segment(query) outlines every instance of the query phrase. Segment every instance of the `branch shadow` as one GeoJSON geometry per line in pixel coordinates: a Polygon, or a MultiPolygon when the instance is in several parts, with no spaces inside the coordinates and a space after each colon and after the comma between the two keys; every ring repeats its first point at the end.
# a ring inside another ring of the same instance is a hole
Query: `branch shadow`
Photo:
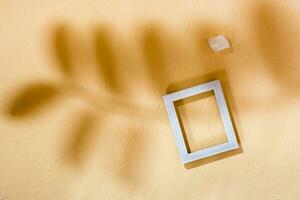
{"type": "MultiPolygon", "coordinates": [[[[165,86],[169,83],[167,66],[163,43],[163,33],[160,27],[152,24],[147,26],[142,31],[141,49],[145,60],[148,74],[147,79],[152,83],[152,89],[161,94],[165,91],[165,86]]],[[[113,38],[111,36],[111,31],[108,27],[102,26],[96,28],[93,34],[93,42],[96,55],[98,75],[99,75],[108,89],[115,94],[120,95],[121,89],[120,79],[118,70],[117,53],[118,49],[113,48],[113,38]]],[[[65,154],[74,164],[80,166],[84,159],[91,140],[94,136],[93,129],[95,122],[92,116],[87,113],[81,113],[72,133],[73,137],[67,145],[67,149],[65,154]]],[[[69,26],[62,25],[55,28],[52,38],[54,54],[59,64],[60,71],[67,75],[73,74],[74,67],[73,64],[74,54],[71,47],[70,29],[66,28],[69,26]]],[[[166,88],[167,93],[199,84],[205,81],[213,80],[217,78],[220,79],[224,76],[224,72],[218,71],[201,77],[197,77],[189,79],[180,83],[171,84],[166,88]]],[[[125,155],[130,155],[130,157],[126,157],[127,163],[120,176],[125,177],[132,173],[127,166],[134,166],[135,161],[133,155],[138,152],[137,148],[132,148],[138,145],[131,145],[132,140],[128,138],[128,145],[125,146],[125,152],[133,151],[125,155]]],[[[200,54],[201,59],[209,55],[208,60],[202,61],[206,66],[215,65],[213,56],[208,48],[207,41],[201,39],[202,50],[200,54]]],[[[203,26],[204,30],[201,37],[206,36],[212,28],[203,26]]],[[[225,95],[230,94],[228,90],[227,81],[223,81],[225,95]]],[[[50,98],[53,91],[46,87],[42,89],[48,91],[49,95],[42,95],[50,98]]],[[[37,97],[33,97],[31,105],[35,105],[37,97]]],[[[26,109],[30,108],[29,104],[24,104],[26,109]]],[[[22,111],[12,111],[12,113],[22,113],[22,111]]],[[[137,136],[134,130],[131,132],[137,136]]],[[[213,158],[208,159],[213,161],[213,158]]],[[[215,157],[221,157],[219,155],[215,157]]],[[[204,98],[205,96],[200,97],[204,98]]],[[[232,120],[233,118],[231,113],[232,120]]]]}

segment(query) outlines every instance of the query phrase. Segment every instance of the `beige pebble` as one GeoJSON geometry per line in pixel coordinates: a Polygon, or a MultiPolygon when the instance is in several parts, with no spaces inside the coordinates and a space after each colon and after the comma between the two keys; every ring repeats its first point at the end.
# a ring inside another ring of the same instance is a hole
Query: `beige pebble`
{"type": "Polygon", "coordinates": [[[230,43],[228,39],[225,35],[218,35],[213,37],[212,37],[208,39],[208,43],[210,47],[214,52],[218,52],[228,49],[232,48],[231,47],[230,43]]]}

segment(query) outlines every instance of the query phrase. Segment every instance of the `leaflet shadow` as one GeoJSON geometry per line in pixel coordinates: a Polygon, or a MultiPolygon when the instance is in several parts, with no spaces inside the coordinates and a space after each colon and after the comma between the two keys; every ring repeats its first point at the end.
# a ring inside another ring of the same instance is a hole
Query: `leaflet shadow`
{"type": "Polygon", "coordinates": [[[53,103],[56,102],[59,96],[60,92],[60,88],[56,85],[50,82],[35,82],[37,83],[33,83],[29,84],[21,89],[21,91],[16,94],[13,99],[9,102],[8,109],[6,110],[6,114],[10,117],[16,118],[19,119],[31,116],[38,113],[38,111],[41,111],[43,107],[44,109],[48,107],[50,108],[53,103]]]}
{"type": "Polygon", "coordinates": [[[95,128],[97,122],[97,128],[100,123],[101,126],[102,121],[101,121],[94,116],[96,115],[91,113],[91,112],[84,111],[78,113],[78,119],[74,120],[72,120],[71,124],[74,124],[73,125],[69,131],[68,135],[70,135],[67,139],[66,145],[63,148],[62,152],[67,161],[78,168],[80,168],[88,156],[89,151],[94,144],[95,140],[98,134],[96,132],[95,128]]]}
{"type": "Polygon", "coordinates": [[[122,152],[120,156],[119,164],[116,169],[117,173],[116,174],[121,181],[126,182],[127,186],[131,188],[131,191],[134,191],[141,180],[142,180],[143,174],[142,174],[145,163],[141,160],[147,156],[148,145],[147,144],[147,140],[145,136],[141,130],[133,126],[129,125],[126,130],[124,143],[123,141],[122,145],[122,152]]]}
{"type": "Polygon", "coordinates": [[[114,93],[120,94],[122,91],[119,74],[120,75],[119,69],[118,60],[117,61],[118,56],[117,54],[118,50],[114,49],[112,42],[113,41],[112,34],[107,26],[103,25],[104,26],[99,26],[95,29],[93,34],[95,55],[96,56],[98,77],[100,77],[100,81],[104,82],[105,87],[111,92],[114,93]]]}
{"type": "Polygon", "coordinates": [[[168,73],[166,63],[166,56],[164,49],[163,42],[164,44],[162,29],[156,24],[150,24],[152,25],[145,26],[145,28],[141,31],[142,33],[141,44],[141,49],[144,56],[144,59],[146,64],[146,68],[148,76],[147,78],[149,79],[152,85],[152,88],[159,93],[163,92],[164,87],[168,81],[168,73]]]}

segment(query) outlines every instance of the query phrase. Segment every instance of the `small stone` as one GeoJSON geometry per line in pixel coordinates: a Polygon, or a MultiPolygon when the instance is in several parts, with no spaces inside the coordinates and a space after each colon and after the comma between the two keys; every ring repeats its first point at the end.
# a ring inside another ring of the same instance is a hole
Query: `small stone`
{"type": "Polygon", "coordinates": [[[219,52],[224,50],[232,48],[231,47],[231,46],[229,42],[229,41],[225,35],[219,35],[212,37],[208,39],[208,43],[211,49],[215,52],[219,52]]]}

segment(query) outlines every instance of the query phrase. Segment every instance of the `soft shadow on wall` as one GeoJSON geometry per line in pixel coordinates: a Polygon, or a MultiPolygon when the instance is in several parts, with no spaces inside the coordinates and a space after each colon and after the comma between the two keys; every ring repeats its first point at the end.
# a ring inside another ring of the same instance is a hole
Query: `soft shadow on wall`
{"type": "MultiPolygon", "coordinates": [[[[82,67],[78,66],[78,62],[81,63],[89,62],[88,60],[95,59],[97,76],[100,81],[99,87],[103,87],[110,93],[115,96],[122,96],[127,93],[122,85],[126,85],[137,84],[133,81],[138,74],[134,74],[129,81],[124,83],[127,79],[121,76],[127,76],[120,69],[122,64],[119,58],[120,54],[113,42],[114,40],[111,36],[112,30],[109,30],[107,26],[98,27],[93,30],[91,51],[84,50],[84,45],[79,43],[83,40],[71,33],[77,33],[66,25],[60,25],[55,27],[52,33],[50,42],[52,47],[53,56],[56,60],[57,65],[56,67],[63,77],[61,82],[45,84],[37,83],[33,86],[22,89],[20,93],[14,98],[11,105],[9,106],[12,111],[6,112],[13,117],[28,117],[44,105],[52,103],[54,97],[77,94],[79,98],[85,99],[87,103],[95,106],[99,113],[95,114],[82,111],[75,123],[77,125],[71,131],[74,138],[70,138],[69,144],[66,144],[66,156],[68,160],[73,162],[75,166],[80,166],[86,154],[85,152],[95,137],[92,126],[96,123],[98,124],[105,123],[105,115],[111,112],[110,106],[114,109],[116,113],[122,112],[129,116],[136,117],[147,111],[148,108],[132,107],[132,104],[124,104],[117,101],[108,99],[104,100],[101,94],[93,94],[79,84],[78,77],[85,72],[86,64],[82,67]],[[29,103],[24,104],[24,100],[29,103]],[[121,110],[117,109],[121,106],[121,110]]],[[[164,41],[166,35],[161,27],[156,24],[144,26],[140,33],[139,47],[145,62],[145,71],[147,75],[142,77],[149,81],[152,90],[159,95],[157,99],[160,103],[162,95],[173,90],[177,90],[207,81],[215,79],[220,79],[224,76],[223,72],[217,72],[201,77],[193,77],[181,83],[171,84],[171,80],[168,74],[174,66],[167,66],[167,61],[169,57],[174,58],[171,54],[164,50],[166,44],[171,46],[173,54],[176,50],[177,44],[171,43],[174,41],[164,41]]],[[[207,45],[203,41],[207,39],[207,35],[203,35],[205,36],[199,45],[199,54],[201,58],[206,58],[208,62],[213,63],[213,57],[207,45]]],[[[142,147],[129,154],[136,159],[131,162],[137,162],[137,154],[142,151],[144,145],[138,145],[142,147]]],[[[136,125],[135,124],[120,128],[124,130],[134,130],[136,125]]],[[[141,65],[137,64],[133,64],[134,71],[138,71],[141,65]]],[[[228,88],[227,84],[224,80],[225,90],[228,88]]],[[[132,159],[126,158],[127,162],[132,159]]],[[[155,116],[151,116],[155,120],[155,116]]],[[[131,146],[127,144],[124,146],[131,146]]]]}
{"type": "MultiPolygon", "coordinates": [[[[157,122],[156,117],[147,115],[149,108],[136,105],[127,101],[122,101],[127,93],[123,86],[135,84],[134,77],[139,75],[133,74],[131,78],[125,77],[124,71],[120,70],[122,66],[120,59],[120,52],[113,44],[114,39],[111,34],[112,29],[105,26],[98,26],[93,30],[91,35],[92,45],[82,43],[81,37],[73,33],[77,32],[64,23],[53,28],[50,35],[50,40],[51,53],[57,65],[55,67],[61,78],[58,82],[46,82],[48,81],[30,83],[26,86],[19,89],[9,102],[8,109],[4,112],[13,119],[34,118],[36,114],[42,111],[46,112],[54,108],[53,104],[63,100],[67,96],[80,98],[95,108],[92,112],[89,110],[79,110],[70,117],[71,120],[65,123],[73,124],[62,152],[67,162],[76,168],[81,169],[92,148],[91,145],[95,145],[95,139],[105,131],[100,128],[105,123],[112,123],[106,119],[106,115],[121,115],[136,119],[137,123],[131,122],[125,125],[119,127],[119,134],[123,134],[120,144],[122,151],[117,155],[112,155],[108,156],[115,159],[106,160],[102,165],[111,166],[118,178],[132,184],[132,189],[139,180],[137,172],[144,166],[140,164],[148,147],[146,142],[147,138],[141,134],[140,121],[141,117],[146,122],[157,122]],[[87,73],[87,67],[94,67],[98,81],[94,83],[105,92],[105,96],[101,93],[97,94],[82,86],[80,76],[87,73]],[[95,60],[95,65],[87,65],[91,60],[95,60]],[[89,45],[89,49],[83,48],[89,45]],[[117,98],[122,96],[121,101],[117,98]]],[[[149,75],[142,77],[150,82],[151,88],[162,93],[167,83],[166,75],[163,62],[162,48],[160,46],[159,26],[148,26],[141,33],[141,43],[139,45],[147,67],[146,71],[149,75]]],[[[132,71],[139,71],[141,65],[137,64],[130,65],[132,71]]],[[[150,129],[142,132],[150,132],[150,129]]],[[[120,125],[114,124],[117,128],[120,125]]],[[[106,152],[110,152],[109,148],[106,152]]]]}
{"type": "MultiPolygon", "coordinates": [[[[86,151],[96,134],[100,134],[106,130],[94,130],[94,124],[106,124],[105,117],[108,113],[127,115],[128,119],[143,116],[149,109],[142,106],[135,106],[134,103],[120,102],[117,98],[109,99],[104,99],[101,93],[97,94],[91,93],[79,84],[77,78],[89,66],[79,67],[78,63],[84,63],[96,59],[96,69],[98,78],[101,82],[98,87],[104,87],[115,97],[126,96],[127,92],[124,86],[136,84],[135,77],[140,76],[151,83],[151,88],[146,88],[158,94],[156,99],[157,103],[161,103],[160,95],[214,79],[221,79],[224,91],[232,117],[237,116],[239,111],[232,97],[231,86],[227,78],[227,64],[223,62],[221,67],[216,68],[216,62],[222,55],[214,56],[207,46],[206,40],[213,30],[214,25],[206,25],[200,24],[194,29],[201,30],[194,40],[198,46],[197,63],[214,68],[213,73],[209,73],[203,76],[203,72],[199,70],[200,76],[194,75],[188,78],[182,78],[182,81],[174,81],[170,75],[176,66],[169,66],[167,61],[171,59],[177,59],[173,54],[180,50],[175,48],[185,41],[167,41],[169,32],[165,31],[162,25],[150,24],[138,31],[141,36],[138,46],[145,64],[142,66],[130,57],[130,70],[140,72],[142,67],[146,73],[131,76],[122,68],[119,56],[122,51],[118,49],[118,41],[113,33],[113,27],[101,26],[95,28],[91,35],[93,45],[88,50],[80,48],[89,45],[81,44],[81,38],[76,38],[76,34],[66,23],[53,28],[51,36],[51,44],[57,66],[63,78],[61,82],[55,83],[50,82],[30,83],[19,91],[11,100],[6,114],[13,118],[31,117],[42,108],[51,109],[50,102],[57,102],[59,96],[66,96],[75,93],[79,98],[83,98],[89,104],[94,105],[97,115],[82,111],[76,126],[71,131],[73,136],[65,146],[66,157],[76,166],[82,164],[86,151]],[[172,49],[165,50],[166,46],[172,49]]],[[[258,48],[268,64],[266,68],[280,92],[286,89],[293,90],[293,94],[299,93],[296,87],[299,82],[294,75],[297,69],[293,65],[297,63],[294,50],[299,47],[294,43],[298,42],[294,29],[287,16],[287,10],[283,10],[273,5],[263,5],[256,8],[253,14],[254,23],[252,28],[256,31],[254,35],[258,48]],[[287,43],[283,42],[286,36],[292,37],[287,43]]],[[[136,163],[142,161],[141,152],[146,151],[147,145],[142,144],[143,139],[131,139],[144,136],[138,135],[135,122],[119,128],[133,133],[133,137],[127,137],[128,143],[124,142],[124,150],[128,151],[125,165],[117,169],[117,174],[121,174],[122,179],[131,180],[136,163]],[[133,149],[130,147],[138,147],[133,149]]],[[[242,149],[235,151],[229,152],[191,164],[188,168],[194,167],[240,153],[242,149]]],[[[190,59],[178,53],[177,54],[183,62],[191,63],[190,59]]],[[[159,123],[155,115],[149,117],[153,121],[159,123]]],[[[135,44],[126,48],[136,48],[135,44]]],[[[150,127],[146,132],[152,132],[150,127]]],[[[266,103],[271,99],[265,99],[266,103]]],[[[229,53],[239,53],[234,51],[229,53]]]]}
{"type": "Polygon", "coordinates": [[[292,15],[292,11],[282,5],[267,3],[255,7],[256,12],[254,18],[254,36],[257,42],[258,49],[263,59],[267,65],[266,68],[274,81],[277,82],[277,86],[280,93],[285,93],[298,95],[299,91],[298,86],[300,84],[299,75],[299,67],[297,67],[300,63],[298,57],[299,57],[300,45],[299,37],[300,31],[296,27],[295,22],[291,19],[292,15]]]}

